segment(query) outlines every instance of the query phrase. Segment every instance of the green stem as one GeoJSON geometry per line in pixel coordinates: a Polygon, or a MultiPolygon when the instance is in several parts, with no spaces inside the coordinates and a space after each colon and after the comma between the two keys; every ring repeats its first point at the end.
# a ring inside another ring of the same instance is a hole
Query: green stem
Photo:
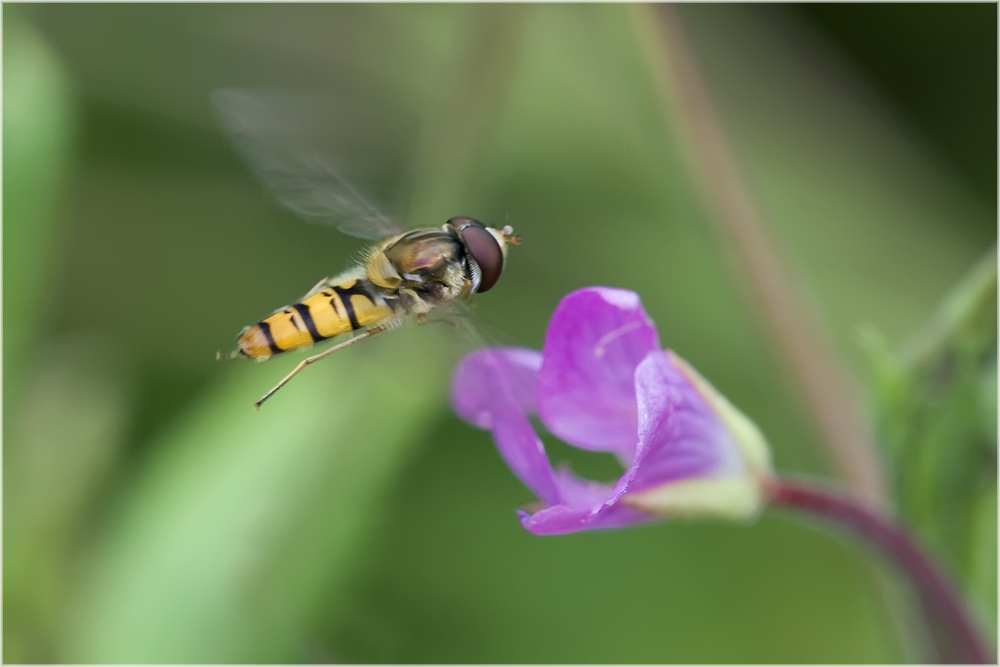
{"type": "Polygon", "coordinates": [[[819,517],[851,532],[879,550],[908,578],[925,608],[929,620],[935,623],[941,642],[941,659],[946,663],[991,664],[996,662],[960,598],[944,571],[927,556],[905,530],[871,509],[843,494],[816,485],[779,479],[773,482],[769,489],[769,500],[773,506],[794,510],[819,517]]]}

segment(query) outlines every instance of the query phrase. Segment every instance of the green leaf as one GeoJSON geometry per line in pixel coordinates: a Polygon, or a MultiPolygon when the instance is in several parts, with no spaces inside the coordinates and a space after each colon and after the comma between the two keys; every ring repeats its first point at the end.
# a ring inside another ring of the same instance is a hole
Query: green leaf
{"type": "Polygon", "coordinates": [[[997,275],[996,252],[992,250],[949,295],[929,325],[908,347],[891,354],[877,336],[869,332],[866,341],[873,368],[876,419],[891,471],[894,497],[902,518],[946,565],[968,594],[984,628],[995,633],[997,541],[996,518],[996,451],[997,275]]]}
{"type": "Polygon", "coordinates": [[[352,567],[352,555],[377,514],[383,494],[429,422],[445,409],[443,350],[425,333],[413,331],[337,355],[303,372],[256,413],[250,404],[289,369],[291,358],[272,361],[267,366],[247,365],[233,372],[154,445],[155,452],[124,497],[96,553],[79,601],[64,658],[74,662],[285,662],[310,660],[310,639],[303,634],[316,604],[334,602],[352,567]]]}
{"type": "MultiPolygon", "coordinates": [[[[5,7],[3,13],[5,19],[3,47],[3,162],[4,166],[3,233],[3,299],[5,379],[9,386],[19,385],[39,336],[50,299],[56,243],[56,206],[69,151],[72,125],[68,85],[61,64],[45,42],[22,16],[19,8],[5,7]]],[[[8,394],[4,400],[6,410],[13,408],[8,394]]]]}
{"type": "Polygon", "coordinates": [[[3,454],[4,474],[4,657],[5,662],[54,662],[53,642],[60,635],[63,608],[73,589],[79,545],[87,539],[89,522],[102,496],[124,444],[131,402],[122,379],[121,364],[113,361],[115,350],[105,339],[77,335],[60,338],[52,343],[24,385],[18,412],[7,413],[3,454]]]}

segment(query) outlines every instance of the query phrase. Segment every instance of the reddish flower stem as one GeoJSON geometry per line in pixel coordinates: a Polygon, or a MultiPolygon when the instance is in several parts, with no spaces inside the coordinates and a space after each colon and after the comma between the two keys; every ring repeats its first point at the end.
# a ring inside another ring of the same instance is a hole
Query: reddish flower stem
{"type": "Polygon", "coordinates": [[[882,552],[908,578],[924,606],[929,621],[934,624],[942,644],[940,657],[944,662],[971,664],[996,664],[995,660],[967,612],[960,597],[944,572],[924,553],[906,531],[883,516],[848,496],[817,485],[778,479],[769,486],[769,500],[773,506],[795,510],[822,518],[853,533],[882,552]]]}
{"type": "Polygon", "coordinates": [[[886,506],[885,483],[880,459],[863,410],[859,392],[800,287],[803,282],[791,268],[754,189],[713,92],[683,16],[690,11],[684,4],[659,3],[634,5],[636,27],[643,42],[668,125],[677,129],[681,146],[686,146],[696,180],[727,255],[733,260],[739,286],[745,289],[752,304],[752,311],[760,317],[778,354],[793,378],[799,396],[814,419],[830,456],[848,486],[875,507],[886,506]]]}

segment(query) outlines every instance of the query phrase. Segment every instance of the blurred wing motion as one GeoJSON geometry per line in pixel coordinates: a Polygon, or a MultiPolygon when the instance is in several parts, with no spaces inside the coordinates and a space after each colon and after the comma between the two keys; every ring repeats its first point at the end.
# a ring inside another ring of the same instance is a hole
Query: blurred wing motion
{"type": "Polygon", "coordinates": [[[399,166],[399,158],[379,149],[377,141],[390,142],[389,150],[405,148],[407,141],[398,141],[392,146],[393,130],[401,129],[398,124],[377,125],[370,114],[350,105],[327,98],[269,91],[226,89],[213,93],[213,106],[238,150],[273,196],[288,209],[308,220],[336,225],[343,233],[366,239],[381,239],[401,233],[401,228],[360,193],[352,183],[368,185],[386,181],[386,165],[399,166]]]}
{"type": "Polygon", "coordinates": [[[238,149],[264,184],[282,204],[305,219],[334,224],[347,234],[380,241],[341,274],[321,280],[300,300],[241,330],[233,354],[259,360],[351,334],[350,338],[304,360],[253,406],[257,408],[305,367],[351,344],[397,327],[412,316],[421,321],[434,321],[429,315],[438,312],[459,328],[465,321],[454,317],[473,292],[487,292],[497,283],[506,262],[507,246],[521,242],[509,225],[497,229],[465,216],[455,216],[439,227],[416,228],[405,233],[359,192],[381,194],[380,203],[392,194],[398,196],[411,166],[405,152],[416,133],[406,134],[406,123],[381,111],[360,108],[328,98],[259,91],[225,90],[214,93],[213,104],[238,149]]]}
{"type": "Polygon", "coordinates": [[[509,347],[519,347],[518,343],[507,331],[484,316],[477,308],[474,302],[465,300],[457,300],[448,304],[444,317],[449,321],[454,322],[454,329],[461,342],[457,349],[463,354],[479,349],[509,347]]]}

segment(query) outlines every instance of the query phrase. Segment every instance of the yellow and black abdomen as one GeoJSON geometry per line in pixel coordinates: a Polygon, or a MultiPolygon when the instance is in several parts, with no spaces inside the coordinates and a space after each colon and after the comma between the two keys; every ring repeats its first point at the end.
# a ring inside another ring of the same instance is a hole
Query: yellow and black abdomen
{"type": "Polygon", "coordinates": [[[394,316],[396,299],[381,293],[377,287],[365,279],[352,279],[323,289],[300,302],[279,310],[267,318],[245,329],[237,339],[238,353],[257,360],[267,359],[279,353],[299,349],[342,334],[374,326],[394,316]]]}

